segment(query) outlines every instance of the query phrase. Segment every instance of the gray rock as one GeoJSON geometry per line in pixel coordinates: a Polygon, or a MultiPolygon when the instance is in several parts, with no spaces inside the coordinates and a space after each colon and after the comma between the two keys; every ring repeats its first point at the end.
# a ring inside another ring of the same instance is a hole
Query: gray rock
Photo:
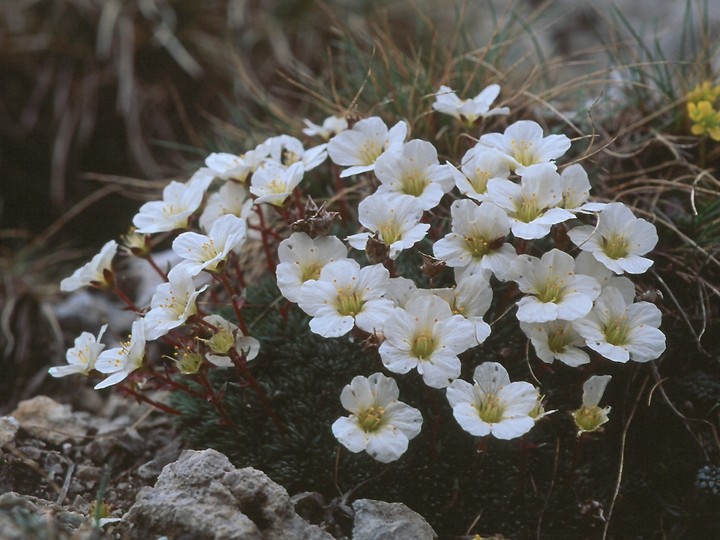
{"type": "Polygon", "coordinates": [[[355,511],[355,518],[353,532],[353,540],[431,540],[438,537],[435,532],[425,519],[402,503],[390,503],[366,499],[358,499],[351,505],[355,511]]]}
{"type": "Polygon", "coordinates": [[[85,524],[86,518],[78,513],[67,511],[61,507],[51,502],[27,495],[21,495],[14,492],[10,492],[0,495],[0,533],[4,540],[26,540],[30,538],[44,538],[69,539],[72,533],[76,531],[85,524]]]}
{"type": "Polygon", "coordinates": [[[178,460],[164,468],[154,488],[143,488],[125,518],[134,525],[135,538],[146,538],[151,534],[179,538],[230,540],[234,539],[283,540],[290,538],[301,540],[329,540],[333,537],[318,527],[306,522],[295,513],[287,492],[261,472],[251,468],[236,470],[226,457],[215,450],[188,451],[182,453],[178,460]]]}
{"type": "Polygon", "coordinates": [[[27,432],[33,437],[55,445],[61,445],[67,441],[81,442],[87,433],[87,427],[80,417],[73,414],[69,406],[60,404],[45,396],[38,396],[31,399],[20,402],[17,408],[11,415],[19,422],[21,428],[27,432]]]}
{"type": "Polygon", "coordinates": [[[4,416],[0,418],[0,448],[6,444],[13,442],[20,426],[19,422],[13,416],[4,416]]]}

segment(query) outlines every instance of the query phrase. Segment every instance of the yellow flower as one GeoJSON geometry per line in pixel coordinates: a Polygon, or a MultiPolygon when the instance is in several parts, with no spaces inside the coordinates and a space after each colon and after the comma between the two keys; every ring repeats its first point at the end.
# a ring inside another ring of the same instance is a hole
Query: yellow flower
{"type": "Polygon", "coordinates": [[[717,85],[713,86],[710,81],[705,81],[698,85],[687,94],[687,101],[690,103],[698,103],[703,101],[707,101],[711,103],[715,102],[720,96],[720,86],[717,85]]]}
{"type": "Polygon", "coordinates": [[[720,111],[716,111],[710,101],[701,101],[697,103],[690,102],[687,104],[688,114],[693,124],[690,131],[695,135],[702,135],[707,134],[715,141],[720,141],[720,111]]]}

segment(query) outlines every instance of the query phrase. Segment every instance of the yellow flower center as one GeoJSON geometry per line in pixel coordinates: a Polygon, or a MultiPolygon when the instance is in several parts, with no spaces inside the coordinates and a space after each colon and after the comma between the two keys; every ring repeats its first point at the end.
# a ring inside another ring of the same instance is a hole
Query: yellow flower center
{"type": "Polygon", "coordinates": [[[396,221],[392,215],[388,220],[381,223],[378,227],[378,231],[384,242],[389,245],[401,239],[403,233],[401,224],[396,221]]]}
{"type": "Polygon", "coordinates": [[[607,256],[612,259],[619,259],[625,257],[629,254],[629,243],[626,237],[617,233],[613,233],[606,237],[603,237],[600,243],[602,249],[607,256]]]}
{"type": "Polygon", "coordinates": [[[436,344],[431,331],[423,331],[415,336],[411,348],[411,355],[420,360],[428,360],[436,348],[436,344]]]}
{"type": "Polygon", "coordinates": [[[377,159],[380,155],[382,153],[383,149],[381,145],[374,141],[367,141],[359,148],[359,155],[361,162],[361,164],[366,166],[374,164],[377,159]]]}
{"type": "Polygon", "coordinates": [[[621,316],[605,325],[604,324],[602,331],[608,344],[619,346],[625,345],[627,342],[630,329],[627,324],[625,316],[621,316]]]}
{"type": "Polygon", "coordinates": [[[553,332],[548,333],[548,347],[552,352],[556,353],[560,353],[564,352],[566,348],[569,343],[568,337],[564,329],[560,329],[553,332]]]}
{"type": "Polygon", "coordinates": [[[565,283],[557,277],[547,278],[543,288],[538,290],[536,297],[543,303],[556,303],[562,300],[564,295],[565,283]]]}
{"type": "Polygon", "coordinates": [[[383,417],[385,413],[384,409],[380,406],[372,406],[366,410],[361,412],[358,416],[358,422],[361,428],[366,432],[371,432],[375,431],[381,427],[383,423],[383,417]]]}
{"type": "Polygon", "coordinates": [[[301,280],[303,283],[311,279],[315,280],[319,279],[322,266],[319,262],[312,262],[301,267],[301,280]]]}
{"type": "Polygon", "coordinates": [[[542,214],[542,208],[539,207],[536,195],[533,195],[528,198],[523,197],[518,206],[517,204],[515,214],[517,219],[525,223],[531,222],[542,214]]]}
{"type": "Polygon", "coordinates": [[[225,354],[235,345],[235,337],[232,331],[222,328],[207,341],[208,345],[212,352],[219,354],[225,354]]]}
{"type": "Polygon", "coordinates": [[[534,147],[534,143],[529,141],[511,139],[511,144],[513,151],[513,156],[522,166],[528,166],[538,162],[538,157],[534,147]]]}
{"type": "Polygon", "coordinates": [[[486,395],[480,404],[476,404],[476,408],[480,417],[483,421],[491,424],[500,422],[502,419],[505,407],[501,404],[497,395],[491,393],[486,395]]]}
{"type": "Polygon", "coordinates": [[[468,251],[472,256],[475,260],[481,259],[485,255],[491,251],[489,243],[487,240],[481,237],[473,236],[465,236],[464,239],[465,245],[468,251]]]}
{"type": "Polygon", "coordinates": [[[420,171],[414,171],[404,174],[401,180],[401,191],[405,194],[415,196],[420,196],[424,191],[430,182],[426,175],[420,171]]]}
{"type": "Polygon", "coordinates": [[[472,186],[476,193],[481,194],[485,194],[487,187],[487,183],[490,177],[491,177],[491,173],[487,170],[475,169],[473,177],[469,179],[472,186]]]}
{"type": "Polygon", "coordinates": [[[351,288],[346,289],[340,288],[337,292],[337,300],[336,307],[339,314],[343,316],[355,316],[361,312],[365,302],[361,295],[360,295],[351,288]]]}
{"type": "Polygon", "coordinates": [[[595,405],[596,406],[584,406],[574,412],[573,415],[577,427],[582,431],[590,432],[598,429],[601,425],[607,421],[606,411],[595,405]]]}

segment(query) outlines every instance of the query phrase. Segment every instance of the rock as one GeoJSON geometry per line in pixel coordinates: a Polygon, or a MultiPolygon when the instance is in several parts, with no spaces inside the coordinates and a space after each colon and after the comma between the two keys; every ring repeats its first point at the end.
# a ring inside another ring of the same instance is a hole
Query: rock
{"type": "Polygon", "coordinates": [[[81,514],[64,510],[63,508],[51,502],[31,496],[10,492],[0,495],[0,530],[3,540],[26,540],[30,538],[44,538],[69,539],[72,533],[76,531],[86,523],[86,518],[81,514]]]}
{"type": "Polygon", "coordinates": [[[13,416],[4,416],[0,418],[0,448],[6,444],[13,442],[20,426],[19,422],[13,416]]]}
{"type": "Polygon", "coordinates": [[[351,505],[355,511],[355,518],[353,532],[353,540],[431,540],[438,537],[424,518],[401,503],[390,503],[365,499],[358,499],[351,505]]]}
{"type": "Polygon", "coordinates": [[[148,538],[150,534],[179,538],[231,540],[236,539],[278,540],[282,539],[331,540],[332,536],[317,527],[306,522],[295,513],[287,492],[261,472],[251,468],[235,469],[224,455],[214,450],[194,451],[187,450],[183,452],[178,460],[164,468],[154,488],[143,488],[125,518],[135,526],[129,533],[136,538],[148,538]]]}
{"type": "Polygon", "coordinates": [[[87,427],[81,419],[72,413],[69,406],[60,404],[45,396],[38,396],[29,400],[21,401],[12,415],[19,423],[21,428],[27,432],[33,437],[58,446],[67,441],[81,442],[87,433],[87,427]]]}

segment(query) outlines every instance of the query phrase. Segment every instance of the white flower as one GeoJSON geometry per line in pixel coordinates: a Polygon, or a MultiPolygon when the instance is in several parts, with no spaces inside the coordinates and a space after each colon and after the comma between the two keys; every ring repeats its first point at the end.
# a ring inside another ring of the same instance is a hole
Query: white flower
{"type": "Polygon", "coordinates": [[[574,228],[567,233],[574,244],[584,251],[590,251],[596,259],[617,274],[627,273],[636,274],[644,273],[653,263],[650,259],[642,257],[654,248],[658,240],[655,226],[643,219],[635,217],[630,209],[622,203],[612,203],[605,206],[599,216],[599,220],[596,227],[585,225],[574,228]]]}
{"type": "Polygon", "coordinates": [[[258,168],[269,153],[269,147],[264,143],[259,145],[253,150],[251,150],[239,156],[228,153],[212,153],[206,158],[205,163],[215,177],[224,180],[234,180],[241,183],[245,182],[248,176],[258,168]]]}
{"type": "Polygon", "coordinates": [[[453,185],[451,173],[452,166],[439,164],[436,150],[431,143],[420,140],[412,140],[394,150],[383,153],[377,160],[375,164],[375,174],[381,183],[377,191],[377,195],[408,195],[417,199],[423,210],[429,210],[438,205],[443,195],[452,189],[453,185]]]}
{"type": "Polygon", "coordinates": [[[574,218],[574,213],[556,206],[562,201],[562,188],[560,177],[550,165],[539,165],[526,170],[522,177],[520,185],[508,180],[493,178],[488,181],[486,198],[504,210],[512,223],[511,230],[516,237],[530,240],[544,237],[550,232],[552,225],[574,218]]]}
{"type": "Polygon", "coordinates": [[[514,261],[511,271],[520,290],[528,295],[518,301],[517,317],[519,321],[532,323],[552,321],[558,319],[571,321],[583,317],[589,313],[593,306],[593,302],[600,294],[601,288],[598,282],[590,276],[575,274],[575,260],[568,254],[558,249],[553,249],[543,255],[541,259],[526,255],[521,255],[514,261]]]}
{"type": "Polygon", "coordinates": [[[204,270],[211,272],[221,272],[224,267],[228,254],[233,250],[239,247],[246,239],[246,220],[231,214],[227,214],[217,219],[206,236],[193,232],[186,232],[181,234],[173,241],[172,246],[173,251],[184,260],[180,263],[192,278],[204,270]]]}
{"type": "Polygon", "coordinates": [[[339,337],[350,331],[355,324],[362,330],[370,333],[381,330],[386,318],[393,308],[392,302],[382,297],[388,287],[389,271],[381,265],[374,265],[362,268],[355,260],[343,259],[328,264],[321,269],[319,280],[309,280],[302,286],[298,295],[298,306],[313,318],[310,322],[310,327],[313,332],[325,337],[339,337]]]}
{"type": "Polygon", "coordinates": [[[285,201],[302,179],[304,174],[304,167],[302,162],[297,162],[289,166],[287,169],[280,165],[272,162],[268,162],[258,169],[253,175],[251,179],[251,183],[250,192],[257,196],[256,203],[268,203],[277,206],[282,206],[285,201]]]}
{"type": "Polygon", "coordinates": [[[654,304],[647,302],[639,302],[628,305],[620,292],[613,287],[606,287],[596,301],[593,309],[588,316],[574,323],[575,328],[586,341],[587,346],[610,360],[623,363],[629,360],[644,362],[658,358],[666,348],[665,336],[659,329],[661,322],[661,312],[654,304]]]}
{"type": "Polygon", "coordinates": [[[591,187],[587,173],[581,165],[576,163],[564,168],[561,174],[562,192],[562,203],[558,206],[574,212],[590,212],[602,210],[606,205],[605,203],[592,203],[588,202],[591,187]]]}
{"type": "Polygon", "coordinates": [[[348,129],[348,123],[345,117],[335,116],[331,116],[324,119],[322,126],[316,124],[306,119],[303,120],[306,127],[301,131],[308,136],[318,136],[327,141],[331,137],[339,133],[348,129]]]}
{"type": "Polygon", "coordinates": [[[234,181],[230,181],[222,185],[217,192],[210,194],[199,219],[200,228],[205,232],[209,231],[215,221],[222,216],[231,214],[248,220],[252,216],[251,209],[254,203],[250,198],[246,186],[234,181]]]}
{"type": "MultiPolygon", "coordinates": [[[[423,215],[423,210],[415,197],[403,196],[390,196],[377,193],[362,200],[358,207],[360,224],[374,233],[378,233],[380,239],[389,246],[389,258],[395,260],[402,250],[409,248],[422,239],[430,228],[429,224],[419,223],[423,215]]],[[[360,233],[346,237],[348,241],[355,249],[364,250],[370,235],[369,233],[360,233]]]]}
{"type": "Polygon", "coordinates": [[[575,258],[575,273],[591,276],[600,284],[602,288],[611,287],[618,289],[627,304],[631,304],[635,298],[635,285],[630,279],[624,276],[617,276],[611,270],[594,258],[590,252],[580,251],[575,258]]]}
{"type": "Polygon", "coordinates": [[[118,246],[117,241],[111,240],[104,245],[100,252],[93,257],[91,261],[74,271],[72,275],[62,280],[60,284],[60,290],[67,292],[73,291],[85,286],[104,287],[109,285],[108,279],[112,274],[112,261],[117,252],[118,246]]]}
{"type": "Polygon", "coordinates": [[[276,269],[277,284],[283,296],[290,301],[297,303],[300,289],[306,281],[319,279],[321,271],[327,263],[347,258],[347,248],[338,238],[333,236],[312,238],[301,232],[297,232],[281,242],[278,248],[279,263],[276,269]]]}
{"type": "Polygon", "coordinates": [[[517,255],[514,247],[504,241],[510,230],[510,222],[504,212],[498,207],[488,202],[484,202],[479,205],[469,200],[458,200],[451,205],[452,231],[433,245],[434,256],[445,261],[448,266],[458,268],[466,268],[468,273],[493,273],[500,279],[504,280],[508,269],[517,255]]]}
{"type": "Polygon", "coordinates": [[[579,348],[585,346],[585,339],[575,330],[572,321],[556,320],[543,323],[529,323],[521,322],[520,327],[532,343],[538,358],[544,362],[550,364],[556,359],[569,366],[574,367],[591,362],[588,354],[579,348]]]}
{"type": "Polygon", "coordinates": [[[163,201],[151,201],[142,205],[138,213],[134,216],[133,223],[138,233],[147,234],[172,231],[172,230],[186,228],[190,217],[201,205],[205,192],[213,179],[213,173],[208,169],[202,168],[188,182],[184,183],[173,181],[163,189],[163,201]]]}
{"type": "Polygon", "coordinates": [[[102,352],[99,356],[95,364],[95,369],[102,373],[111,375],[99,383],[93,388],[100,389],[122,382],[132,372],[138,369],[142,366],[145,354],[145,346],[146,342],[144,330],[144,320],[137,320],[132,324],[131,335],[128,341],[123,343],[120,347],[107,350],[102,352]]]}
{"type": "Polygon", "coordinates": [[[534,121],[521,120],[507,127],[504,134],[496,133],[491,133],[480,136],[480,144],[496,149],[508,160],[512,169],[519,174],[523,174],[526,169],[534,164],[544,163],[555,167],[554,160],[564,154],[571,146],[571,140],[566,135],[549,135],[544,138],[542,127],[534,121]]]}
{"type": "Polygon", "coordinates": [[[452,89],[446,86],[441,86],[436,95],[436,100],[433,104],[433,109],[439,112],[453,116],[458,119],[465,118],[468,123],[473,124],[478,118],[499,115],[505,115],[509,114],[509,108],[505,107],[490,110],[490,106],[500,93],[500,86],[496,84],[491,84],[480,92],[478,95],[471,99],[461,100],[452,89]]]}
{"type": "Polygon", "coordinates": [[[341,399],[342,406],[352,414],[348,417],[341,417],[333,423],[332,430],[337,440],[352,452],[358,453],[364,450],[375,459],[383,463],[389,463],[399,458],[407,449],[409,440],[418,435],[421,429],[422,417],[418,410],[398,400],[399,392],[396,382],[380,373],[375,373],[369,377],[357,376],[342,390],[341,399]]]}
{"type": "Polygon", "coordinates": [[[266,145],[269,151],[269,159],[271,163],[274,163],[286,168],[296,163],[302,163],[304,171],[309,171],[321,164],[327,158],[326,145],[325,143],[310,149],[306,150],[299,139],[286,135],[280,135],[266,140],[264,144],[266,145]]]}
{"type": "Polygon", "coordinates": [[[605,389],[612,377],[608,375],[603,376],[591,376],[583,385],[582,407],[573,412],[573,417],[578,428],[578,437],[584,432],[590,432],[598,430],[602,425],[608,421],[608,415],[612,407],[599,408],[598,404],[604,393],[605,389]]]}
{"type": "Polygon", "coordinates": [[[508,179],[510,172],[507,160],[496,152],[481,145],[476,145],[464,154],[459,171],[453,167],[450,169],[454,182],[461,194],[478,201],[484,201],[488,182],[491,178],[508,179]]]}
{"type": "Polygon", "coordinates": [[[474,385],[458,378],[447,388],[447,398],[453,410],[453,415],[464,430],[475,436],[485,436],[490,434],[499,439],[511,439],[522,436],[534,426],[534,419],[530,415],[537,404],[538,396],[536,388],[524,381],[511,383],[507,372],[501,364],[494,362],[485,362],[476,368],[473,377],[474,385]]]}
{"type": "Polygon", "coordinates": [[[159,285],[151,301],[151,310],[144,316],[145,333],[146,340],[154,340],[168,333],[171,329],[181,326],[188,318],[197,313],[196,298],[209,286],[205,285],[196,291],[191,274],[184,267],[179,265],[170,271],[168,275],[168,282],[159,285]]]}
{"type": "Polygon", "coordinates": [[[415,293],[418,289],[414,281],[408,278],[400,277],[391,278],[384,297],[392,301],[395,307],[405,308],[407,302],[415,293]]]}
{"type": "Polygon", "coordinates": [[[49,368],[49,374],[54,377],[61,377],[73,374],[80,373],[86,375],[95,368],[95,363],[100,353],[106,346],[99,342],[107,328],[107,323],[101,327],[97,337],[88,332],[82,332],[80,336],[75,339],[73,347],[67,350],[66,354],[66,358],[68,365],[53,367],[49,368]]]}
{"type": "Polygon", "coordinates": [[[378,117],[372,117],[356,122],[350,130],[345,130],[329,140],[327,149],[331,160],[338,165],[350,167],[339,175],[343,178],[364,172],[372,171],[379,156],[384,152],[402,144],[407,134],[408,125],[403,121],[399,122],[389,130],[383,121],[378,117]]]}
{"type": "Polygon", "coordinates": [[[211,363],[219,367],[231,367],[234,365],[232,360],[229,355],[231,349],[236,350],[239,355],[244,355],[247,361],[252,360],[258,355],[260,347],[259,341],[252,337],[244,335],[237,325],[230,322],[218,315],[213,314],[203,318],[204,321],[216,328],[216,330],[211,337],[206,342],[211,353],[207,354],[207,360],[211,363]]]}
{"type": "Polygon", "coordinates": [[[475,336],[478,343],[483,343],[491,332],[490,326],[484,321],[483,317],[491,305],[493,293],[487,278],[483,273],[458,276],[456,272],[457,287],[425,290],[419,289],[419,294],[434,294],[447,302],[451,309],[453,315],[460,315],[474,324],[475,328],[475,336]]]}
{"type": "Polygon", "coordinates": [[[460,375],[461,365],[457,355],[478,344],[475,337],[475,325],[460,315],[453,315],[448,303],[436,295],[417,294],[407,302],[405,309],[395,308],[383,327],[385,339],[379,350],[384,365],[391,371],[398,373],[406,373],[415,367],[422,376],[426,385],[436,388],[443,388],[460,375]]]}

